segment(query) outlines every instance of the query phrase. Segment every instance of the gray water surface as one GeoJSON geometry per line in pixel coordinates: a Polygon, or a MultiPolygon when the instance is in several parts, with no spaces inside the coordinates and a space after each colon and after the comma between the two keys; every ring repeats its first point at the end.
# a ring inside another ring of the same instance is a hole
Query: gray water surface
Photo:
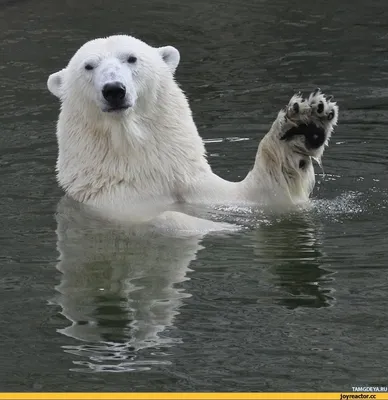
{"type": "Polygon", "coordinates": [[[114,1],[0,0],[0,216],[2,223],[0,231],[0,391],[340,391],[363,385],[387,385],[388,349],[388,156],[386,127],[388,118],[388,8],[385,0],[326,2],[251,1],[123,0],[114,1]],[[210,236],[200,239],[141,238],[94,221],[85,221],[85,227],[73,223],[80,209],[70,206],[68,214],[54,216],[63,194],[55,182],[56,139],[54,130],[60,105],[46,90],[47,75],[65,66],[74,51],[88,39],[119,32],[132,34],[154,45],[173,45],[180,49],[182,60],[176,77],[190,99],[196,123],[207,144],[210,162],[217,173],[231,180],[243,178],[252,165],[257,146],[279,110],[296,90],[311,91],[317,86],[334,95],[340,106],[340,123],[324,156],[325,177],[318,175],[313,211],[280,216],[265,215],[254,210],[220,209],[217,215],[250,223],[253,228],[228,236],[210,236]]]}

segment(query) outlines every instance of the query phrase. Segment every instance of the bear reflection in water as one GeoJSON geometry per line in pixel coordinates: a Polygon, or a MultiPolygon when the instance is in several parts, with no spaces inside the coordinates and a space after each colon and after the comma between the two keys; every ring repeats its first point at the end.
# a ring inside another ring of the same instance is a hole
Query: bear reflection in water
{"type": "Polygon", "coordinates": [[[58,206],[57,219],[58,248],[61,258],[56,268],[62,273],[60,283],[56,288],[59,293],[56,303],[61,306],[63,315],[72,323],[58,332],[85,343],[65,346],[66,351],[81,357],[75,364],[84,365],[93,370],[124,371],[134,368],[148,368],[147,365],[157,362],[163,362],[163,349],[180,342],[168,328],[173,328],[174,319],[183,303],[183,299],[189,297],[182,287],[182,282],[188,279],[186,275],[191,261],[195,259],[197,251],[201,249],[200,236],[182,237],[164,235],[110,222],[97,216],[88,207],[64,197],[58,206]],[[153,347],[153,359],[145,360],[137,360],[137,351],[153,347]],[[89,360],[85,361],[85,355],[89,360]]]}
{"type": "MultiPolygon", "coordinates": [[[[144,228],[144,223],[138,226],[109,221],[100,217],[90,208],[65,197],[59,204],[57,216],[58,249],[60,254],[60,260],[57,267],[61,274],[56,302],[62,309],[62,313],[70,323],[58,332],[78,341],[64,345],[64,350],[78,356],[74,361],[78,370],[119,372],[131,370],[148,369],[151,365],[170,362],[166,354],[171,347],[181,343],[178,329],[174,329],[175,320],[189,295],[184,289],[184,282],[189,279],[190,265],[196,258],[198,251],[203,248],[201,244],[202,235],[184,236],[167,234],[144,228]]],[[[246,286],[248,282],[240,281],[240,290],[254,290],[255,293],[241,293],[242,297],[250,295],[257,296],[257,302],[267,304],[268,300],[286,308],[307,307],[319,308],[334,304],[332,272],[322,267],[325,256],[321,243],[322,233],[317,222],[307,214],[294,215],[290,218],[271,218],[265,223],[258,223],[257,228],[231,237],[227,235],[212,239],[212,259],[219,257],[234,259],[237,251],[239,258],[237,268],[242,277],[247,276],[250,282],[258,282],[258,287],[246,286]]],[[[233,286],[231,293],[237,289],[233,286]]]]}
{"type": "Polygon", "coordinates": [[[311,214],[305,213],[296,213],[276,220],[269,224],[264,224],[252,234],[252,239],[255,259],[269,274],[266,279],[277,288],[278,294],[275,302],[290,309],[294,309],[302,307],[314,308],[329,307],[335,304],[333,284],[335,273],[327,268],[326,255],[323,248],[324,234],[321,223],[311,214]]]}

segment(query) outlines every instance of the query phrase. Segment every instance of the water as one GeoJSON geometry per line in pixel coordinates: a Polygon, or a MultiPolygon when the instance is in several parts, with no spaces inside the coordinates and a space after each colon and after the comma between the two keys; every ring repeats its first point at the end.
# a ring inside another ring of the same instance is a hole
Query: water
{"type": "Polygon", "coordinates": [[[387,286],[388,155],[386,133],[388,110],[387,9],[385,0],[342,2],[338,1],[290,3],[283,0],[261,1],[119,1],[0,0],[0,111],[0,214],[2,219],[0,257],[0,390],[5,391],[262,391],[351,390],[351,386],[369,384],[386,385],[388,309],[387,286]],[[72,222],[80,210],[71,208],[67,218],[54,216],[62,194],[55,182],[56,139],[54,135],[58,104],[45,88],[48,74],[62,68],[75,50],[88,39],[119,32],[131,33],[155,45],[172,44],[181,50],[182,61],[176,76],[189,97],[200,133],[205,138],[212,166],[217,173],[230,180],[243,178],[251,166],[258,142],[280,109],[296,90],[311,90],[318,86],[334,95],[340,106],[340,124],[324,157],[325,178],[318,177],[313,211],[274,217],[250,210],[220,209],[218,215],[248,223],[256,227],[228,237],[210,236],[200,239],[137,238],[98,222],[86,221],[83,227],[72,222]]]}

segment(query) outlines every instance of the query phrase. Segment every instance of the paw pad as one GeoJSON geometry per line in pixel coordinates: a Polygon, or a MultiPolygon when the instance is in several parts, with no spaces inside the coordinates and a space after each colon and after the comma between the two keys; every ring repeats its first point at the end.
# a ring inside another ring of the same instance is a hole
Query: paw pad
{"type": "Polygon", "coordinates": [[[282,123],[282,131],[279,139],[288,141],[297,136],[305,136],[305,146],[310,150],[315,150],[323,146],[330,137],[334,127],[337,123],[338,113],[338,107],[336,103],[331,101],[334,96],[327,96],[321,92],[320,88],[316,88],[307,98],[303,98],[301,93],[298,93],[293,96],[285,109],[283,109],[279,115],[285,120],[282,123]]]}

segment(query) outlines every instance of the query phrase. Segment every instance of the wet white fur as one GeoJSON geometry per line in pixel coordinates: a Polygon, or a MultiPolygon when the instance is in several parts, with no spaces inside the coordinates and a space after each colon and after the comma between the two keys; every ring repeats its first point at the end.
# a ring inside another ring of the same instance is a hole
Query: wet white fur
{"type": "Polygon", "coordinates": [[[70,61],[67,67],[49,76],[48,89],[61,100],[61,110],[57,126],[57,134],[59,150],[57,165],[58,181],[67,194],[79,201],[103,209],[112,209],[124,214],[137,205],[143,207],[146,212],[135,215],[164,224],[167,220],[183,229],[200,226],[203,221],[171,211],[167,214],[162,214],[165,208],[177,202],[200,203],[249,203],[291,205],[307,202],[315,182],[311,157],[320,160],[325,146],[314,152],[307,150],[301,137],[288,141],[279,140],[283,133],[299,123],[313,122],[324,127],[326,134],[326,145],[337,121],[338,109],[335,103],[327,101],[322,93],[318,92],[303,103],[301,97],[295,95],[286,109],[281,111],[269,131],[260,144],[252,171],[240,182],[229,182],[213,173],[207,161],[203,142],[197,131],[187,99],[174,79],[174,72],[179,63],[179,51],[170,46],[155,48],[131,36],[112,36],[107,38],[92,40],[81,47],[70,61]],[[128,110],[118,113],[108,113],[101,93],[104,83],[120,80],[127,88],[126,100],[131,106],[128,110]],[[309,161],[308,167],[302,172],[298,167],[301,156],[309,161]],[[320,100],[324,102],[325,112],[319,116],[315,110],[320,100]],[[299,102],[301,112],[293,113],[294,102],[299,102]],[[335,118],[329,121],[326,116],[334,108],[335,118]],[[127,63],[128,56],[135,56],[138,60],[134,63],[127,63]],[[85,64],[93,65],[93,70],[85,70],[85,64]]]}

